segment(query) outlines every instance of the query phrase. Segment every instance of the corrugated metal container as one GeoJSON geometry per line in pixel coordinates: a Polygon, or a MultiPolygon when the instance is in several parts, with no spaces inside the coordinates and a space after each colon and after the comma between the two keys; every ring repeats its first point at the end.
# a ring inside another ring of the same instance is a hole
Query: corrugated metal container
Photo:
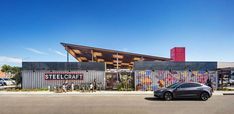
{"type": "Polygon", "coordinates": [[[214,89],[217,89],[218,85],[218,80],[217,71],[177,71],[159,70],[151,71],[153,70],[136,70],[135,73],[135,89],[138,91],[154,91],[160,88],[169,86],[170,85],[177,82],[197,82],[205,84],[208,78],[210,78],[214,89]]]}
{"type": "Polygon", "coordinates": [[[171,62],[173,61],[167,62],[144,61],[134,62],[135,80],[135,86],[136,90],[146,91],[147,90],[157,90],[158,88],[165,87],[177,82],[193,82],[206,83],[207,79],[210,78],[212,82],[215,89],[217,89],[218,84],[217,63],[218,62],[171,62]]]}
{"type": "MultiPolygon", "coordinates": [[[[51,72],[47,70],[32,71],[34,70],[23,70],[22,73],[22,87],[25,89],[44,88],[48,88],[46,87],[51,86],[53,87],[58,85],[62,85],[65,81],[66,80],[45,80],[45,73],[51,72]]],[[[78,85],[82,83],[92,83],[95,78],[97,83],[102,83],[104,87],[105,85],[105,80],[104,82],[105,72],[103,71],[88,70],[88,72],[85,70],[79,70],[75,71],[69,71],[72,72],[77,72],[85,74],[83,80],[68,80],[67,79],[68,83],[72,83],[72,82],[76,85],[78,85]]],[[[69,72],[67,71],[55,71],[58,72],[69,72]]]]}
{"type": "Polygon", "coordinates": [[[76,85],[77,85],[85,83],[92,83],[96,78],[96,82],[101,84],[102,87],[105,88],[105,65],[104,63],[90,62],[23,62],[22,65],[22,88],[34,89],[35,88],[48,88],[48,86],[54,87],[55,86],[60,86],[67,81],[70,85],[72,82],[76,85]],[[45,74],[47,74],[48,73],[55,73],[57,77],[57,73],[64,75],[70,74],[73,73],[78,73],[82,74],[83,79],[75,79],[69,80],[61,79],[51,79],[49,80],[45,78],[45,74]]]}
{"type": "Polygon", "coordinates": [[[134,63],[134,70],[168,70],[183,71],[187,70],[188,72],[188,70],[197,71],[202,71],[200,70],[207,71],[205,70],[212,71],[216,71],[217,69],[217,62],[175,62],[171,61],[167,62],[169,61],[164,62],[148,61],[138,61],[134,63]]]}

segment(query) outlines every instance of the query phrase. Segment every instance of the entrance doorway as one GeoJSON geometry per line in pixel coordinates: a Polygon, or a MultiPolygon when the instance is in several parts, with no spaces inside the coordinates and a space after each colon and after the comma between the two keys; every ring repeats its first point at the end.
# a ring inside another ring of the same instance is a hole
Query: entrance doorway
{"type": "Polygon", "coordinates": [[[221,89],[225,87],[229,87],[233,86],[234,82],[233,79],[234,81],[234,74],[231,68],[221,68],[223,69],[218,69],[218,74],[219,78],[218,76],[219,80],[219,88],[221,88],[221,89]]]}
{"type": "Polygon", "coordinates": [[[117,86],[119,82],[118,79],[118,73],[116,72],[117,73],[113,72],[106,72],[106,90],[117,90],[117,86]]]}
{"type": "Polygon", "coordinates": [[[106,82],[106,90],[112,90],[125,91],[129,91],[134,90],[134,73],[132,71],[126,70],[128,71],[124,70],[121,70],[117,72],[117,70],[113,71],[106,72],[106,78],[105,76],[106,82]]]}

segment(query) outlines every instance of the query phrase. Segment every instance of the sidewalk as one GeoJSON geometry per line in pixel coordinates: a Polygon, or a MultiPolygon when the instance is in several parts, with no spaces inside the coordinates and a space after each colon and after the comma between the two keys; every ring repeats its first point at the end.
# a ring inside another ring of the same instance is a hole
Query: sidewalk
{"type": "MultiPolygon", "coordinates": [[[[140,95],[152,95],[153,97],[153,91],[102,91],[92,92],[94,93],[90,92],[73,92],[61,93],[57,93],[45,91],[29,92],[14,92],[4,91],[0,91],[0,95],[81,95],[81,96],[83,95],[88,96],[86,95],[91,96],[101,96],[105,95],[110,96],[118,96],[133,95],[133,96],[140,95]]],[[[234,91],[214,91],[213,95],[234,95],[234,91]]]]}
{"type": "Polygon", "coordinates": [[[153,92],[151,91],[143,92],[145,91],[104,91],[88,92],[72,92],[62,93],[58,93],[46,91],[25,92],[16,92],[4,91],[0,91],[0,95],[82,95],[80,96],[84,95],[87,96],[85,95],[93,96],[91,95],[98,96],[106,95],[109,96],[117,96],[132,95],[153,95],[153,92]]]}

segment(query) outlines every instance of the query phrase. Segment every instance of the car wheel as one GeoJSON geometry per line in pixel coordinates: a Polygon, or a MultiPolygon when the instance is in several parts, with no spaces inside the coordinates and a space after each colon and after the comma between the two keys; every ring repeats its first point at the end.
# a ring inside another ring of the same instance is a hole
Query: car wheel
{"type": "Polygon", "coordinates": [[[164,99],[168,101],[172,100],[173,98],[172,94],[170,92],[166,92],[164,95],[164,99]]]}
{"type": "Polygon", "coordinates": [[[200,96],[201,100],[205,101],[208,100],[209,96],[210,95],[206,92],[203,92],[203,94],[202,92],[200,96]]]}

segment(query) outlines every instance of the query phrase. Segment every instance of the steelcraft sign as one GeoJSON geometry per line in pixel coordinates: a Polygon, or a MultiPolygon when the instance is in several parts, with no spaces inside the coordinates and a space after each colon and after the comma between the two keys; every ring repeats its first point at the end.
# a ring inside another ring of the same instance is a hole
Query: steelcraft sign
{"type": "Polygon", "coordinates": [[[44,76],[45,76],[45,80],[83,80],[84,76],[84,74],[83,73],[73,72],[48,72],[50,73],[45,73],[44,76]]]}

